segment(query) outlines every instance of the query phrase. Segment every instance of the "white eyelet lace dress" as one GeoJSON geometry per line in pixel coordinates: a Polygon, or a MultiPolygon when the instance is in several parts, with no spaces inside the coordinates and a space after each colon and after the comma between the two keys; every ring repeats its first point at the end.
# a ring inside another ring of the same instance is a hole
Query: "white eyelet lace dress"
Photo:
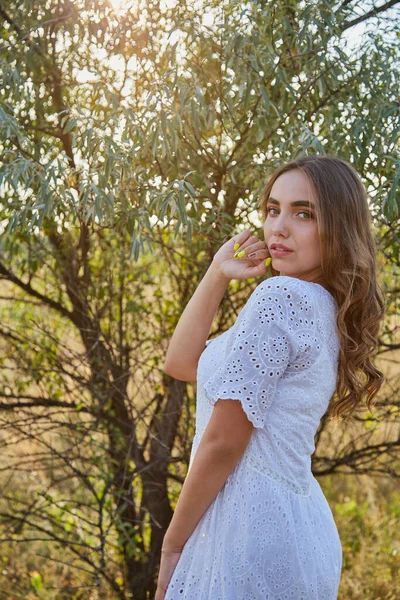
{"type": "Polygon", "coordinates": [[[238,399],[254,427],[248,446],[214,500],[205,512],[185,545],[166,592],[165,600],[336,600],[342,568],[342,547],[333,514],[318,482],[311,472],[311,457],[315,449],[314,436],[335,390],[339,350],[336,316],[337,306],[333,296],[321,285],[288,276],[275,276],[261,282],[252,293],[232,327],[218,337],[208,341],[199,361],[197,381],[196,429],[189,465],[189,470],[217,399],[238,399]]]}

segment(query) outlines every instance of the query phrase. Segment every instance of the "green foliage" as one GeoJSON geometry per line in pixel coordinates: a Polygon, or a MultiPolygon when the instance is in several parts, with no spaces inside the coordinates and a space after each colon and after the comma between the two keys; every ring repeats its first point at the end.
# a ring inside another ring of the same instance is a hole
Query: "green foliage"
{"type": "Polygon", "coordinates": [[[238,183],[255,198],[265,178],[265,167],[304,152],[336,152],[354,163],[374,190],[375,203],[390,222],[399,217],[398,98],[398,44],[388,31],[365,35],[356,50],[350,51],[342,31],[351,20],[349,7],[328,8],[323,2],[310,3],[292,2],[282,4],[252,3],[240,10],[241,2],[210,8],[217,31],[203,29],[196,18],[182,18],[195,11],[185,4],[165,10],[165,19],[174,25],[169,35],[159,22],[161,16],[153,3],[148,6],[149,18],[145,35],[137,21],[140,3],[118,16],[105,2],[92,9],[77,3],[53,10],[50,2],[41,6],[39,14],[29,13],[25,2],[19,10],[11,1],[4,6],[19,19],[21,31],[33,30],[32,37],[18,39],[16,28],[5,20],[3,27],[2,72],[0,103],[0,130],[3,147],[3,163],[0,173],[7,208],[3,214],[10,232],[42,226],[44,217],[57,217],[57,223],[73,223],[76,219],[128,228],[132,236],[131,254],[137,262],[140,253],[153,247],[144,230],[151,231],[155,218],[166,225],[176,220],[175,236],[182,228],[189,244],[205,209],[196,197],[213,201],[212,188],[237,202],[238,183]],[[193,39],[197,44],[195,53],[185,51],[193,39]],[[80,69],[91,76],[78,76],[80,69]],[[43,28],[37,25],[42,21],[49,24],[43,28]]]}
{"type": "Polygon", "coordinates": [[[395,482],[383,478],[376,480],[366,476],[357,479],[346,476],[338,476],[334,478],[324,478],[321,484],[324,492],[328,497],[340,535],[343,551],[343,564],[339,600],[360,600],[365,598],[377,600],[395,600],[400,593],[400,535],[400,496],[395,482]]]}

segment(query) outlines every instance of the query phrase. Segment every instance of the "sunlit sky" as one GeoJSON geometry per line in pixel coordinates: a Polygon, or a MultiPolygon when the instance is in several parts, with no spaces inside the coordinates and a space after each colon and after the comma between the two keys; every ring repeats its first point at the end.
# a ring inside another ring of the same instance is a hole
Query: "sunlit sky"
{"type": "MultiPolygon", "coordinates": [[[[96,58],[103,61],[106,60],[111,69],[122,74],[125,68],[133,75],[136,71],[138,66],[136,57],[133,55],[126,66],[123,56],[114,55],[107,60],[106,50],[100,49],[95,50],[96,58]]],[[[364,33],[369,23],[364,22],[349,29],[343,33],[347,51],[352,52],[356,50],[364,33]]],[[[115,12],[117,18],[121,19],[127,11],[132,9],[132,3],[126,3],[126,0],[108,0],[115,12]]],[[[79,71],[75,71],[75,75],[78,82],[82,83],[98,79],[98,74],[91,72],[87,69],[83,69],[79,71]]],[[[209,8],[201,14],[201,22],[206,27],[213,26],[215,13],[209,8]]],[[[161,12],[174,7],[180,0],[160,0],[159,6],[161,12]]],[[[180,30],[175,30],[168,38],[168,44],[173,45],[181,36],[180,30]]],[[[125,87],[121,91],[122,96],[130,94],[132,90],[132,81],[128,77],[125,87]]],[[[144,11],[142,17],[139,15],[138,26],[146,24],[146,11],[144,11]]],[[[365,3],[361,3],[366,6],[358,12],[361,14],[371,8],[365,3]]],[[[184,51],[182,48],[177,48],[177,61],[184,51]]],[[[200,5],[202,0],[197,2],[193,1],[192,5],[195,9],[195,4],[200,5]]],[[[392,11],[386,11],[385,16],[389,16],[392,11]]],[[[222,2],[218,10],[220,11],[223,4],[222,2]]]]}
{"type": "MultiPolygon", "coordinates": [[[[126,67],[128,73],[134,74],[138,68],[136,55],[133,55],[127,65],[123,56],[114,55],[107,60],[107,53],[105,49],[96,49],[95,54],[96,58],[103,61],[106,60],[109,67],[118,73],[123,73],[126,67]]],[[[108,0],[114,9],[117,18],[121,19],[126,12],[132,8],[132,4],[128,2],[128,6],[125,0],[108,0]]],[[[94,81],[99,78],[98,74],[91,72],[87,69],[82,69],[74,73],[77,81],[81,83],[88,81],[94,81]]],[[[201,10],[196,16],[200,21],[201,17],[201,24],[206,27],[211,27],[214,22],[214,13],[210,8],[201,14],[201,10]]],[[[171,9],[178,4],[179,0],[160,0],[159,5],[161,12],[171,9]]],[[[183,34],[177,29],[168,36],[167,44],[172,46],[183,34]]],[[[133,84],[132,80],[128,77],[124,87],[121,91],[121,96],[126,96],[131,93],[133,84]]],[[[146,25],[146,13],[144,10],[141,16],[139,13],[138,27],[146,25]]],[[[190,5],[195,9],[202,4],[202,0],[193,0],[190,5]]],[[[185,54],[183,48],[177,48],[176,53],[177,60],[185,54]]],[[[220,13],[221,9],[219,6],[218,10],[220,13]]]]}

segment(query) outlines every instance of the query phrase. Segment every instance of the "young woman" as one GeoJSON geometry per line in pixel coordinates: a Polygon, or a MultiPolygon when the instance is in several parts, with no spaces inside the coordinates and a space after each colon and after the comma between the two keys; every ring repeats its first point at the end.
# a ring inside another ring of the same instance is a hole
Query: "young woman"
{"type": "Polygon", "coordinates": [[[264,221],[263,242],[246,229],[226,242],[215,255],[212,263],[182,315],[171,340],[164,367],[167,373],[182,381],[197,381],[196,429],[188,471],[171,523],[164,538],[155,600],[336,600],[342,568],[342,547],[331,509],[311,469],[315,433],[329,406],[330,416],[346,419],[366,401],[368,407],[385,379],[372,362],[385,305],[377,280],[375,251],[366,191],[353,166],[333,156],[304,156],[280,167],[269,179],[259,202],[264,221]],[[272,257],[271,276],[259,283],[242,309],[234,325],[218,337],[206,342],[212,322],[230,280],[264,276],[267,270],[266,257],[272,257]],[[330,406],[334,394],[338,401],[330,406]]]}

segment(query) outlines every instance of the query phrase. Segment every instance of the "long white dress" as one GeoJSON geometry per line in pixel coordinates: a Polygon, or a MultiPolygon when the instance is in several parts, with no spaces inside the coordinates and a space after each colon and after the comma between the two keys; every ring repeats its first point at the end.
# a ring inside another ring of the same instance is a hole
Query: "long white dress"
{"type": "Polygon", "coordinates": [[[232,327],[216,338],[209,340],[199,360],[197,379],[196,429],[189,465],[189,470],[217,399],[238,399],[254,427],[248,446],[186,543],[167,590],[164,600],[336,600],[342,568],[342,547],[333,514],[318,482],[311,472],[311,456],[315,450],[314,437],[336,386],[339,344],[336,322],[337,305],[332,295],[320,285],[288,276],[275,276],[261,282],[252,293],[232,327]]]}

